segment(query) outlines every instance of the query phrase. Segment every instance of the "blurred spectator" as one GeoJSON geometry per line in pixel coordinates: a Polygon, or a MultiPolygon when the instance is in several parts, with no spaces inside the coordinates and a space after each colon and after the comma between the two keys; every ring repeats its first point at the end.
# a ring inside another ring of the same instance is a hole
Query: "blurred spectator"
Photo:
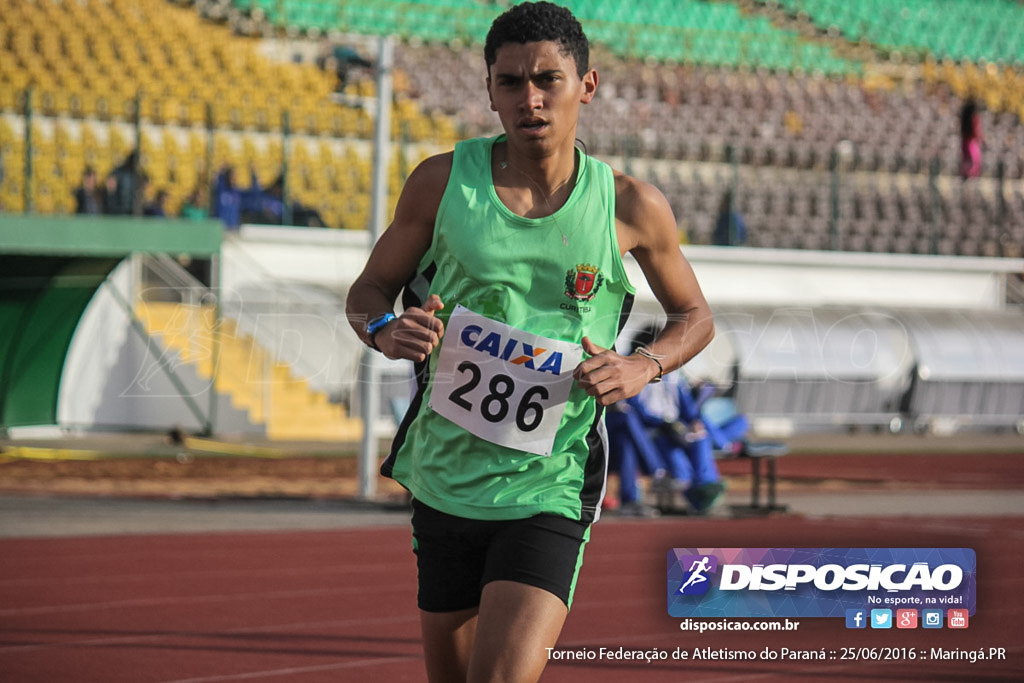
{"type": "Polygon", "coordinates": [[[105,212],[114,215],[141,215],[142,208],[141,201],[142,177],[138,170],[138,150],[133,150],[120,165],[115,168],[111,173],[116,182],[112,189],[108,184],[105,212]]]}
{"type": "Polygon", "coordinates": [[[284,178],[280,175],[265,189],[260,186],[255,170],[252,170],[252,187],[239,193],[240,205],[240,222],[245,223],[252,223],[268,225],[280,225],[284,224],[308,227],[325,227],[325,223],[316,209],[296,201],[286,202],[284,195],[284,178]]]}
{"type": "Polygon", "coordinates": [[[666,479],[667,468],[648,433],[647,413],[638,397],[633,397],[608,407],[606,414],[606,424],[608,432],[609,456],[609,471],[619,475],[619,499],[605,498],[604,507],[618,510],[622,516],[637,517],[657,517],[660,511],[642,501],[638,479],[643,474],[650,476],[655,483],[666,479]]]}
{"type": "MultiPolygon", "coordinates": [[[[724,430],[702,416],[702,407],[715,391],[711,386],[689,386],[681,370],[665,375],[659,383],[647,385],[638,395],[618,404],[615,411],[609,410],[607,414],[609,441],[620,477],[623,514],[635,516],[650,516],[645,505],[639,502],[635,480],[640,471],[652,476],[651,491],[668,500],[681,492],[691,510],[698,515],[707,513],[725,490],[715,460],[715,447],[724,450],[731,447],[732,440],[742,438],[746,431],[746,421],[724,430]]],[[[638,332],[631,341],[633,351],[649,343],[657,336],[658,328],[652,326],[638,332]]]]}
{"type": "Polygon", "coordinates": [[[360,56],[356,50],[348,46],[333,45],[328,39],[321,44],[320,53],[316,59],[316,64],[321,70],[334,72],[338,80],[336,87],[337,92],[343,91],[348,83],[349,74],[351,67],[369,68],[373,66],[372,62],[360,56]]]}
{"type": "Polygon", "coordinates": [[[241,217],[243,222],[271,225],[282,225],[284,214],[283,189],[284,180],[280,175],[265,191],[260,187],[256,173],[252,171],[252,184],[249,190],[241,194],[241,217]]]}
{"type": "Polygon", "coordinates": [[[294,201],[290,206],[291,212],[291,225],[307,227],[326,227],[324,220],[316,209],[294,201]]]}
{"type": "Polygon", "coordinates": [[[723,493],[725,488],[715,460],[715,450],[730,451],[740,448],[749,426],[745,417],[734,412],[721,425],[704,412],[704,408],[712,398],[715,391],[713,386],[698,384],[690,387],[680,370],[673,373],[676,396],[677,417],[668,429],[662,429],[656,442],[668,460],[684,457],[690,466],[690,481],[683,494],[691,509],[698,514],[706,514],[723,493]]]}
{"type": "Polygon", "coordinates": [[[166,217],[166,202],[168,195],[166,190],[161,189],[156,194],[153,200],[146,203],[143,209],[143,215],[149,217],[166,217]]]}
{"type": "MultiPolygon", "coordinates": [[[[284,223],[286,208],[283,198],[283,178],[279,177],[265,190],[261,188],[255,169],[251,170],[251,184],[249,189],[243,191],[235,184],[235,171],[231,166],[225,166],[218,175],[215,184],[211,215],[222,220],[229,229],[237,229],[243,222],[276,225],[284,223]]],[[[314,220],[319,220],[319,215],[314,211],[295,204],[292,208],[293,213],[308,222],[295,224],[312,225],[314,220]]]]}
{"type": "Polygon", "coordinates": [[[104,185],[100,192],[102,208],[102,213],[110,215],[115,215],[119,213],[120,206],[118,202],[118,180],[115,175],[111,174],[104,180],[104,185]]]}
{"type": "Polygon", "coordinates": [[[200,196],[200,192],[197,188],[186,198],[181,208],[180,214],[184,218],[191,220],[203,220],[208,218],[208,212],[206,208],[206,202],[202,201],[200,196]]]}
{"type": "Polygon", "coordinates": [[[75,190],[76,210],[76,214],[99,214],[103,212],[102,200],[96,171],[91,167],[87,166],[84,171],[81,185],[75,190]]]}
{"type": "Polygon", "coordinates": [[[963,180],[980,176],[982,168],[981,157],[981,149],[984,138],[982,131],[980,113],[977,103],[972,97],[965,101],[960,113],[961,161],[960,173],[963,180]]]}
{"type": "Polygon", "coordinates": [[[735,246],[745,244],[747,240],[747,227],[743,218],[734,206],[732,191],[727,191],[723,196],[720,204],[712,239],[712,244],[720,246],[735,246]]]}
{"type": "Polygon", "coordinates": [[[217,176],[213,191],[213,201],[211,209],[211,216],[221,219],[227,228],[234,230],[240,226],[241,220],[241,192],[235,184],[234,175],[234,169],[229,165],[225,165],[217,176]]]}

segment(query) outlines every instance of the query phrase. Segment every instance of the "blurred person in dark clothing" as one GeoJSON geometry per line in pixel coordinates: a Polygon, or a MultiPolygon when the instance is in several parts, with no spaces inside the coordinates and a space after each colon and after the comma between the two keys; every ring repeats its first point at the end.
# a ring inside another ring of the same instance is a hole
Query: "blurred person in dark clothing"
{"type": "Polygon", "coordinates": [[[142,211],[140,193],[143,183],[141,174],[138,170],[138,150],[132,150],[122,163],[110,173],[115,182],[113,187],[108,183],[104,213],[115,215],[140,215],[142,211]]]}
{"type": "Polygon", "coordinates": [[[106,177],[100,192],[100,198],[102,209],[102,213],[108,215],[116,215],[120,213],[120,205],[118,202],[118,180],[115,175],[111,174],[106,177]]]}
{"type": "Polygon", "coordinates": [[[255,171],[252,171],[252,183],[250,189],[241,194],[241,214],[242,222],[272,225],[282,225],[284,213],[283,191],[284,179],[280,176],[265,189],[261,188],[255,171]]]}
{"type": "Polygon", "coordinates": [[[167,191],[161,189],[156,194],[153,200],[147,203],[143,209],[143,215],[149,217],[167,217],[166,208],[165,206],[168,195],[167,191]]]}
{"type": "Polygon", "coordinates": [[[737,246],[747,243],[747,227],[741,214],[733,207],[733,196],[731,191],[727,191],[723,196],[720,204],[712,239],[713,244],[719,246],[737,246]]]}
{"type": "Polygon", "coordinates": [[[334,45],[329,41],[325,41],[315,61],[317,66],[324,71],[332,71],[336,74],[338,81],[335,90],[342,93],[348,82],[349,74],[351,67],[368,68],[373,66],[372,62],[359,55],[355,49],[348,46],[334,45]]]}
{"type": "Polygon", "coordinates": [[[103,213],[103,207],[101,194],[98,185],[97,172],[91,167],[86,167],[82,179],[81,185],[75,190],[76,210],[76,214],[88,214],[93,215],[103,213]]]}

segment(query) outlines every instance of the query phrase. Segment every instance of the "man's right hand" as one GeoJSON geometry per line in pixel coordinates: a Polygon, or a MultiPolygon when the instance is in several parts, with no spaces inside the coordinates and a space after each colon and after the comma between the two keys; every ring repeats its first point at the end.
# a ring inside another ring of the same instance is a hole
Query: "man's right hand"
{"type": "Polygon", "coordinates": [[[411,360],[415,362],[422,362],[428,357],[444,336],[444,323],[434,315],[435,311],[443,309],[444,305],[439,296],[432,293],[422,307],[412,307],[407,309],[396,319],[381,330],[376,336],[375,342],[387,358],[411,360]]]}

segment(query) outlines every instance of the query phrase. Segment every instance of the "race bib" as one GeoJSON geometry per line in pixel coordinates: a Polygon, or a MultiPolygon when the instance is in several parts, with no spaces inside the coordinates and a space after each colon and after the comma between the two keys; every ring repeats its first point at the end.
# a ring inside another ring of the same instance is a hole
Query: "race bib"
{"type": "Polygon", "coordinates": [[[450,316],[442,343],[429,404],[431,409],[473,434],[492,443],[527,452],[547,456],[551,455],[555,438],[573,383],[572,373],[582,358],[582,347],[578,344],[538,336],[479,315],[459,305],[450,316]]]}

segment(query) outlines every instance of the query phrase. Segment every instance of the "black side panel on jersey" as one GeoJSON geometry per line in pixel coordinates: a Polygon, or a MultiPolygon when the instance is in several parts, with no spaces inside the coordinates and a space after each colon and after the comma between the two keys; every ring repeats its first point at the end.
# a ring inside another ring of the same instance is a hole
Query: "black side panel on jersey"
{"type": "MultiPolygon", "coordinates": [[[[424,362],[414,364],[414,370],[416,382],[416,391],[397,431],[388,456],[382,464],[380,470],[381,475],[390,478],[392,477],[395,458],[398,451],[405,440],[409,426],[420,410],[426,387],[429,383],[429,356],[424,362]]],[[[436,272],[436,263],[431,263],[423,272],[415,275],[406,285],[402,293],[402,303],[404,309],[422,306],[428,295],[430,285],[436,272]]]]}
{"type": "MultiPolygon", "coordinates": [[[[609,458],[606,435],[601,425],[604,409],[598,405],[594,420],[586,438],[589,453],[585,470],[583,486],[580,494],[581,504],[581,521],[589,524],[594,521],[597,511],[602,503],[601,496],[604,490],[609,458]]],[[[623,301],[617,334],[621,334],[630,315],[634,302],[634,295],[628,293],[623,301]]]]}

